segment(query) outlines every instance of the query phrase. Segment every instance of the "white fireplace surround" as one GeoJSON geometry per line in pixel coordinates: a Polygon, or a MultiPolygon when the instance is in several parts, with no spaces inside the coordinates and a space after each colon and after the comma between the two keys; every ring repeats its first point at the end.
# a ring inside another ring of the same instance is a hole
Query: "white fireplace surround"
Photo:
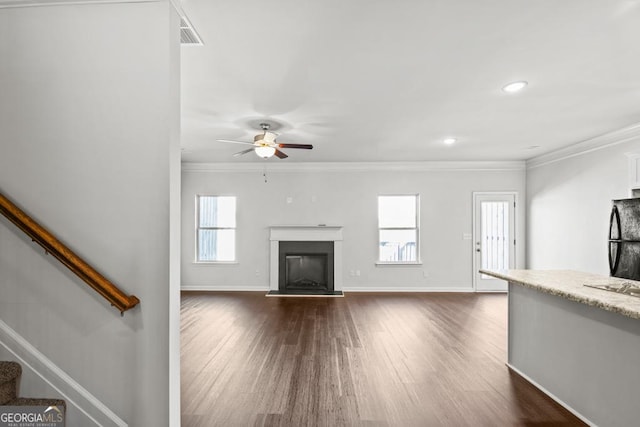
{"type": "Polygon", "coordinates": [[[329,241],[334,242],[334,291],[342,291],[343,287],[342,272],[342,247],[343,239],[342,234],[343,226],[272,226],[270,229],[270,285],[268,289],[278,291],[279,257],[279,241],[329,241]]]}

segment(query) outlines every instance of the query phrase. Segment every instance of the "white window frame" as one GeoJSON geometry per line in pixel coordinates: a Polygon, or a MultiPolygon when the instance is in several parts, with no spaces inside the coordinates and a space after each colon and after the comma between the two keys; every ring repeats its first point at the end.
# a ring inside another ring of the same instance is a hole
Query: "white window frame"
{"type": "Polygon", "coordinates": [[[197,194],[195,200],[195,264],[237,264],[237,197],[233,195],[215,194],[197,194]],[[200,199],[204,197],[233,197],[235,200],[235,213],[234,211],[235,219],[235,227],[200,227],[200,199]],[[233,260],[199,260],[200,246],[200,230],[234,230],[234,243],[235,248],[234,253],[233,260]]]}
{"type": "Polygon", "coordinates": [[[377,203],[377,217],[378,227],[377,234],[378,232],[377,241],[377,258],[376,265],[383,266],[422,265],[420,246],[421,246],[420,231],[420,193],[410,193],[408,194],[379,194],[376,199],[377,203]],[[416,261],[384,261],[380,260],[380,230],[416,230],[416,261]],[[380,227],[379,206],[381,196],[382,197],[406,197],[408,196],[415,197],[415,201],[416,205],[415,210],[415,227],[380,227]]]}

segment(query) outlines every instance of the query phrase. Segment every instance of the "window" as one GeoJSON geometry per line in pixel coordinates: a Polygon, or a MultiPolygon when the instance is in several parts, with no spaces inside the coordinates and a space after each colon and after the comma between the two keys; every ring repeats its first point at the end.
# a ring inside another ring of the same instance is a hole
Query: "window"
{"type": "Polygon", "coordinates": [[[197,196],[196,241],[196,262],[228,262],[235,261],[236,223],[236,197],[230,196],[197,196]]]}
{"type": "Polygon", "coordinates": [[[418,263],[419,223],[419,195],[395,195],[391,196],[378,196],[379,250],[379,263],[418,263]]]}

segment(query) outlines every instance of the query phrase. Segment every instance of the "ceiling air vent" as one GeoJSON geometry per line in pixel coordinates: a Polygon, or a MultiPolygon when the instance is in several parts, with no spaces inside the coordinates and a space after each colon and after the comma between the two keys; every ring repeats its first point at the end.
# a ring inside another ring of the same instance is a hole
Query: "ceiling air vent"
{"type": "Polygon", "coordinates": [[[192,25],[184,15],[180,19],[181,45],[203,45],[203,43],[199,36],[196,32],[192,25]]]}

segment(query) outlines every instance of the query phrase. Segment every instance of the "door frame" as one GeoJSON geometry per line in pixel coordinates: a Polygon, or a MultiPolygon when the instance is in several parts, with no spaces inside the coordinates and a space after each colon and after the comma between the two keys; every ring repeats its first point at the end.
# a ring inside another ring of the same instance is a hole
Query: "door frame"
{"type": "Polygon", "coordinates": [[[472,261],[472,283],[473,291],[477,293],[477,279],[478,275],[476,274],[480,267],[478,264],[478,256],[476,256],[476,243],[478,240],[480,231],[476,225],[477,211],[477,201],[480,196],[513,196],[515,205],[513,211],[513,238],[515,241],[513,248],[513,259],[509,261],[514,268],[517,264],[517,247],[519,241],[518,232],[517,209],[519,205],[519,193],[516,191],[474,191],[472,194],[472,243],[471,247],[472,261]]]}

